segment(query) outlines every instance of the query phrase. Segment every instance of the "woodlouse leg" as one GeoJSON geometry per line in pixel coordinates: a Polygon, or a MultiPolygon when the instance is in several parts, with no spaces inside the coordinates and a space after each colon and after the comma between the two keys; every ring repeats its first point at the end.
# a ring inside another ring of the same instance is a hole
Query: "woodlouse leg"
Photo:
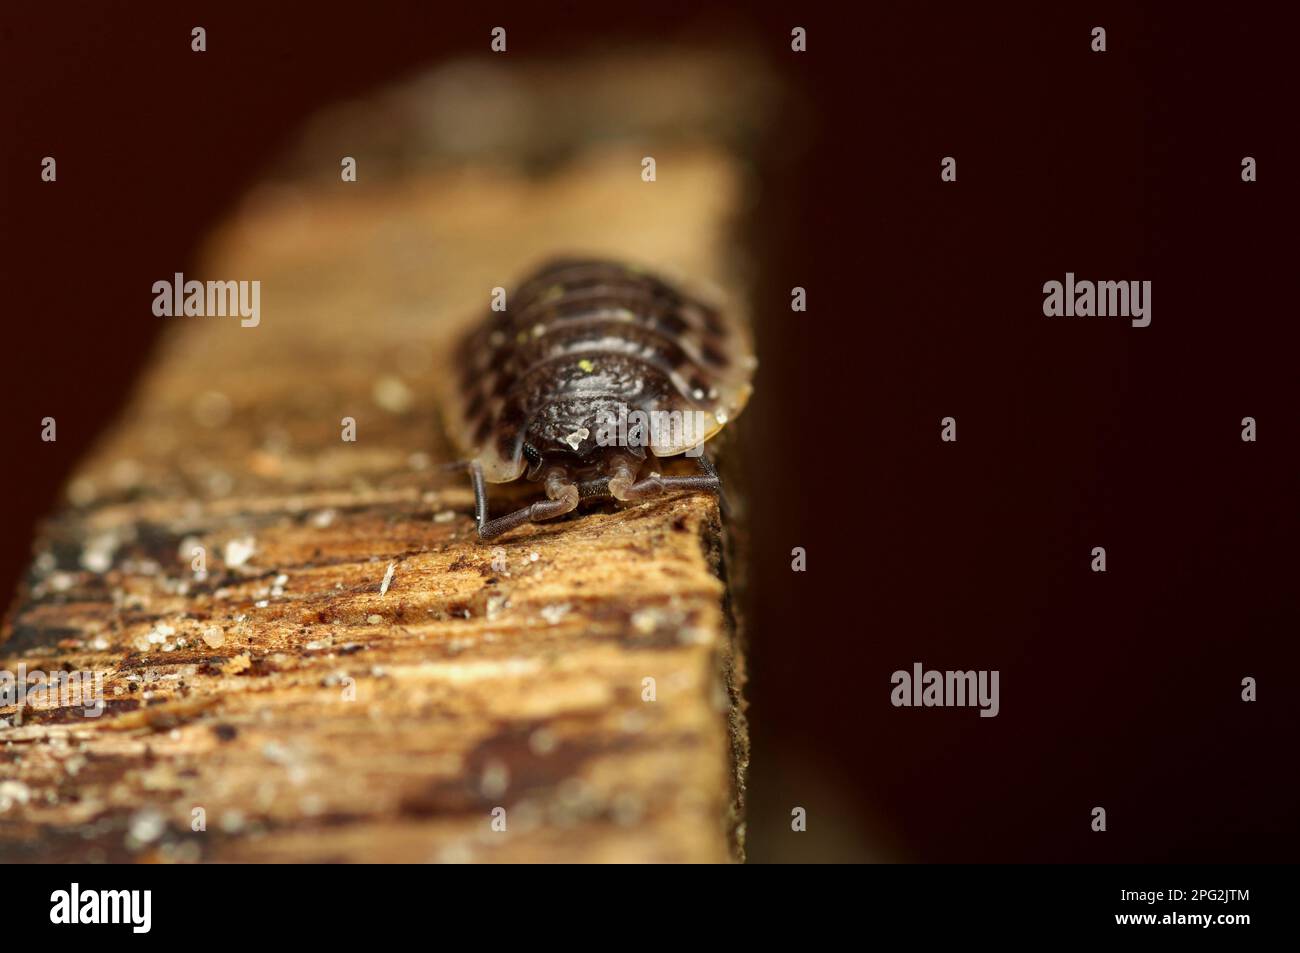
{"type": "Polygon", "coordinates": [[[579,496],[578,487],[559,471],[552,471],[547,480],[547,490],[549,498],[493,520],[488,521],[488,506],[486,485],[481,468],[476,462],[470,465],[471,480],[475,496],[475,513],[480,539],[490,539],[526,523],[532,523],[554,518],[574,510],[578,506],[579,496]]]}
{"type": "Polygon", "coordinates": [[[610,476],[601,476],[579,484],[580,499],[603,498],[610,498],[611,494],[608,487],[610,476]]]}
{"type": "Polygon", "coordinates": [[[705,454],[697,458],[702,474],[693,476],[652,476],[634,483],[623,473],[618,474],[609,481],[609,492],[618,499],[624,501],[639,501],[649,499],[674,490],[695,490],[712,492],[721,496],[721,484],[715,467],[705,454]]]}

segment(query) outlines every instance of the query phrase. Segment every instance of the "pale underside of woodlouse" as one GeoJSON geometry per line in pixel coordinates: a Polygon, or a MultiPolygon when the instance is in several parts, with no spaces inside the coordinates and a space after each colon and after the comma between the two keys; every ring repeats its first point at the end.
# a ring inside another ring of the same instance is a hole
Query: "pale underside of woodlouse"
{"type": "Polygon", "coordinates": [[[506,309],[492,312],[463,337],[455,353],[460,379],[444,389],[444,416],[449,434],[465,456],[475,492],[479,537],[491,538],[523,524],[551,519],[575,510],[581,499],[605,497],[634,502],[678,490],[719,492],[718,477],[702,446],[744,409],[756,365],[744,327],[729,314],[643,270],[612,261],[569,259],[550,262],[506,296],[506,309]],[[486,485],[522,479],[541,483],[547,498],[497,519],[488,519],[486,485]],[[664,477],[658,473],[660,460],[684,454],[698,460],[699,474],[664,477]]]}

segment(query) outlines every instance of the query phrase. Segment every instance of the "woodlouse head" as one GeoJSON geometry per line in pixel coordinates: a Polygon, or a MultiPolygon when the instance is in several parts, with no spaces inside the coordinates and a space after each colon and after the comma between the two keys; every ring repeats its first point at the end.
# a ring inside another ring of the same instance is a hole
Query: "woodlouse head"
{"type": "Polygon", "coordinates": [[[645,458],[644,448],[619,445],[611,426],[626,410],[619,398],[604,396],[583,396],[548,401],[534,413],[525,431],[523,453],[529,465],[528,479],[536,479],[556,464],[574,472],[588,471],[605,472],[608,462],[615,458],[626,458],[629,454],[638,459],[645,458]]]}

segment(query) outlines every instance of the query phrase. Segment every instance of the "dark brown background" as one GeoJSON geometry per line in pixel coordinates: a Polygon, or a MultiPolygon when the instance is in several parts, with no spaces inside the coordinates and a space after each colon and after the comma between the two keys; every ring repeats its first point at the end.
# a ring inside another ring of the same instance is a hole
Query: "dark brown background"
{"type": "Polygon", "coordinates": [[[0,214],[5,301],[3,446],[5,453],[0,582],[6,604],[28,558],[31,534],[78,456],[119,408],[159,329],[140,300],[155,275],[183,269],[200,239],[318,106],[483,44],[492,25],[507,25],[512,57],[561,59],[622,42],[754,44],[808,106],[781,123],[759,158],[762,183],[749,233],[762,266],[755,291],[762,370],[745,423],[752,512],[750,859],[756,860],[1156,861],[1292,859],[1296,840],[1297,436],[1293,275],[1295,196],[1284,142],[1294,123],[1294,58],[1283,23],[1249,8],[1145,13],[1122,6],[968,11],[909,4],[885,13],[792,5],[742,13],[704,4],[533,3],[510,13],[373,2],[351,10],[257,13],[204,4],[186,14],[161,4],[7,6],[0,24],[4,170],[0,214]],[[1083,278],[1153,280],[1153,325],[1144,330],[1110,319],[1046,320],[1040,287],[1070,270],[1083,278]],[[1000,669],[1002,713],[891,708],[889,674],[917,660],[932,668],[1000,669]],[[58,157],[58,187],[39,182],[41,156],[58,157]],[[808,27],[810,52],[789,52],[789,28],[808,27]],[[789,288],[809,288],[809,313],[789,312],[789,288]],[[190,54],[189,29],[206,26],[210,52],[190,54]],[[1259,159],[1260,182],[1240,182],[1241,156],[1259,159]],[[1259,703],[1238,700],[1243,675],[1259,679],[1259,703]],[[939,182],[941,156],[958,158],[958,183],[939,182]],[[1242,416],[1259,419],[1259,443],[1239,441],[1242,416]],[[958,443],[938,441],[942,416],[958,418],[958,443]],[[58,443],[39,442],[41,417],[58,418],[58,443]],[[1107,547],[1109,572],[1088,571],[1092,546],[1107,547]],[[1108,808],[1109,832],[1089,831],[1092,806],[1108,808]],[[1089,52],[1089,31],[1106,26],[1109,52],[1089,52]],[[808,832],[788,831],[792,806],[808,809],[808,832]],[[809,571],[790,573],[794,545],[807,547],[809,571]]]}

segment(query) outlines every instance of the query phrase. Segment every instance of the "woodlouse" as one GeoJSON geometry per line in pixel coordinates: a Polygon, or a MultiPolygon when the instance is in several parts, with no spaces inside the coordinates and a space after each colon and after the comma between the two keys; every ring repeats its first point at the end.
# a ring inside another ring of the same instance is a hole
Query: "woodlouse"
{"type": "Polygon", "coordinates": [[[448,431],[467,459],[475,496],[479,537],[488,539],[523,524],[555,518],[575,509],[582,498],[612,497],[621,501],[644,500],[672,490],[719,491],[717,473],[703,451],[703,444],[739,414],[749,397],[755,364],[744,329],[723,312],[646,271],[608,260],[556,259],[526,279],[507,299],[506,310],[492,311],[461,340],[456,353],[461,379],[445,395],[448,431]],[[548,498],[496,519],[488,519],[486,483],[509,483],[522,477],[542,484],[548,498]],[[701,473],[691,476],[660,476],[656,461],[681,454],[698,457],[701,473]]]}

